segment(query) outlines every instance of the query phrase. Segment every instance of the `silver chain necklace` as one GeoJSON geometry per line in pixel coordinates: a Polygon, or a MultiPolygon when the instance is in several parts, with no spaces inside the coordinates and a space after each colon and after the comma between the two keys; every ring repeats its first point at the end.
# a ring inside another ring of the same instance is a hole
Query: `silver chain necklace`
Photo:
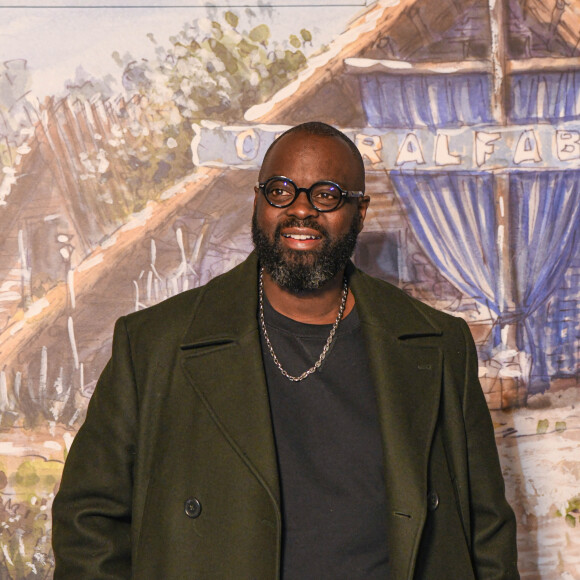
{"type": "Polygon", "coordinates": [[[298,376],[292,376],[283,368],[275,353],[266,328],[264,317],[264,307],[263,270],[261,267],[259,279],[259,314],[260,322],[264,337],[270,353],[275,364],[282,374],[285,377],[291,381],[296,382],[301,381],[317,370],[321,365],[325,358],[334,339],[339,323],[341,320],[345,309],[348,293],[348,283],[346,275],[344,279],[342,298],[338,314],[319,358],[313,366],[298,376]]]}

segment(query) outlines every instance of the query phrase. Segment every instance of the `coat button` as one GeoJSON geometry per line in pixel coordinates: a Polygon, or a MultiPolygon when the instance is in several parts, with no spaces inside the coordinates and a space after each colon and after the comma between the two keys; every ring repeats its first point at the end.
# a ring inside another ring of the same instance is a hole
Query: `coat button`
{"type": "Polygon", "coordinates": [[[193,497],[186,500],[184,505],[184,509],[186,516],[193,519],[198,517],[201,513],[202,508],[201,504],[197,498],[193,497]]]}
{"type": "Polygon", "coordinates": [[[428,507],[429,511],[433,511],[436,510],[439,504],[439,498],[437,492],[433,490],[431,490],[428,494],[428,507]]]}

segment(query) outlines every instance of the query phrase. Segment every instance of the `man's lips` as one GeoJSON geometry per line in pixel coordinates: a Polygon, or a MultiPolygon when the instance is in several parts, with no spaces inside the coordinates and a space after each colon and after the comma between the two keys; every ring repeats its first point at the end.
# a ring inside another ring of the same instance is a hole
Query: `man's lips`
{"type": "Polygon", "coordinates": [[[292,234],[288,233],[286,234],[282,234],[282,237],[289,239],[300,240],[298,241],[316,240],[321,239],[321,236],[317,235],[307,234],[292,234]]]}
{"type": "Polygon", "coordinates": [[[286,228],[281,231],[281,236],[285,238],[300,241],[306,241],[319,240],[323,237],[321,233],[315,230],[308,228],[286,228]]]}
{"type": "Polygon", "coordinates": [[[291,228],[282,228],[280,235],[283,243],[286,248],[297,251],[308,251],[317,248],[322,242],[323,234],[316,230],[309,228],[291,228]]]}

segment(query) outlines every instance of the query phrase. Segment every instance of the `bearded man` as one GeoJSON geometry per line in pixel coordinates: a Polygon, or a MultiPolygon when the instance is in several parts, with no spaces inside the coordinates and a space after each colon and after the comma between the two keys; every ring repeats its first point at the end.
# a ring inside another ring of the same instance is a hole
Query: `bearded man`
{"type": "Polygon", "coordinates": [[[477,377],[477,357],[466,323],[413,300],[397,288],[363,274],[349,262],[370,201],[364,193],[364,163],[354,144],[338,130],[318,122],[299,125],[280,136],[266,153],[255,190],[252,230],[255,251],[239,266],[207,284],[117,321],[111,358],[92,397],[85,422],[71,448],[54,508],[55,579],[138,579],[379,580],[517,579],[515,521],[505,497],[491,421],[477,377]]]}

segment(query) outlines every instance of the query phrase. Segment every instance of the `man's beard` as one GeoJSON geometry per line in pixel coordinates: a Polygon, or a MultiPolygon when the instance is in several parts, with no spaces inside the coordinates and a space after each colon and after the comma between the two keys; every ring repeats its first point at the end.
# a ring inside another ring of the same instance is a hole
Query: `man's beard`
{"type": "Polygon", "coordinates": [[[289,218],[276,227],[272,242],[257,223],[256,210],[252,218],[252,237],[254,245],[260,264],[276,283],[281,287],[292,292],[298,292],[317,289],[321,287],[345,267],[355,248],[359,230],[359,215],[355,215],[349,231],[344,235],[333,239],[329,236],[327,230],[311,219],[300,220],[295,218],[289,218]],[[316,250],[294,250],[283,247],[281,241],[281,229],[292,227],[303,227],[315,230],[323,235],[323,246],[316,250]]]}

